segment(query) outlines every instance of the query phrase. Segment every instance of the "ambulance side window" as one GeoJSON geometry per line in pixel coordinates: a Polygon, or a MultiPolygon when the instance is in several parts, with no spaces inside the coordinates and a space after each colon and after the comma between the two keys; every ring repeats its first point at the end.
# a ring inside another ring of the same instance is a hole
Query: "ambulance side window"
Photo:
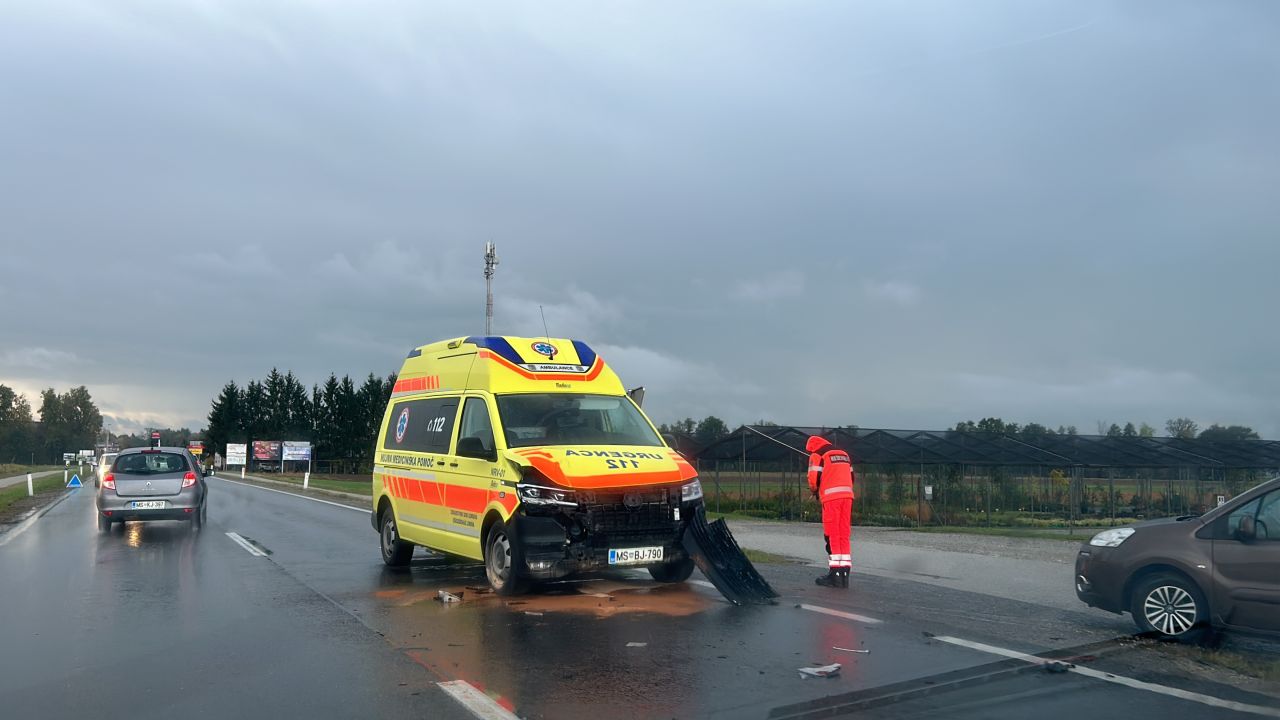
{"type": "Polygon", "coordinates": [[[384,450],[448,454],[459,400],[455,398],[434,398],[432,399],[404,401],[394,404],[382,446],[384,450]]]}
{"type": "Polygon", "coordinates": [[[456,453],[460,456],[496,460],[494,436],[487,406],[483,398],[466,398],[463,408],[456,453]]]}

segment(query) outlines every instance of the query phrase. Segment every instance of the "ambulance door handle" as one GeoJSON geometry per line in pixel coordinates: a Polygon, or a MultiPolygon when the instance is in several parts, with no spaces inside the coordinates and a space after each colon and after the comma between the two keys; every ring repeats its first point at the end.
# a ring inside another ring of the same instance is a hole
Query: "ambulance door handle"
{"type": "Polygon", "coordinates": [[[451,467],[458,467],[460,463],[456,462],[452,462],[448,464],[451,467]]]}

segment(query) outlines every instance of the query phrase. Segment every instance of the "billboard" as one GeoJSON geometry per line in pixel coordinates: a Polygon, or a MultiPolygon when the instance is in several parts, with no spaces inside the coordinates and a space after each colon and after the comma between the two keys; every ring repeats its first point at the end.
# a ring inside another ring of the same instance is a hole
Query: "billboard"
{"type": "Polygon", "coordinates": [[[225,465],[247,465],[247,444],[228,444],[226,447],[226,454],[225,465]]]}
{"type": "Polygon", "coordinates": [[[253,441],[253,457],[255,460],[268,461],[279,461],[281,458],[281,441],[253,441]]]}
{"type": "Polygon", "coordinates": [[[204,449],[204,445],[202,441],[188,441],[188,451],[197,457],[202,456],[204,449]]]}
{"type": "Polygon", "coordinates": [[[310,461],[312,449],[310,442],[300,441],[286,441],[282,443],[283,460],[288,461],[310,461]]]}

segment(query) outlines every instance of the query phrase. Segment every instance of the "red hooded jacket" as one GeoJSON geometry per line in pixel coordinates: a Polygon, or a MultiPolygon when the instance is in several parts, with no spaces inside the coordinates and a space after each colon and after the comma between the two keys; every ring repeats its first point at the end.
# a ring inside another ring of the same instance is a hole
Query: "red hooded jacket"
{"type": "Polygon", "coordinates": [[[808,471],[808,484],[811,491],[817,494],[822,502],[845,498],[854,499],[853,489],[854,475],[849,454],[843,450],[836,448],[827,440],[819,436],[811,436],[806,443],[806,450],[811,453],[808,471]]]}

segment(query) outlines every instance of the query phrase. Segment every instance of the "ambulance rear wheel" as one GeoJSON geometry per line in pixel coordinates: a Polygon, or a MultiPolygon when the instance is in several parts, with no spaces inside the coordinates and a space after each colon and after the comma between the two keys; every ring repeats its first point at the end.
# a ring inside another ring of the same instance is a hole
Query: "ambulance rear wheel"
{"type": "Polygon", "coordinates": [[[687,557],[683,559],[649,567],[648,570],[654,580],[664,583],[680,583],[686,581],[691,575],[695,566],[694,561],[687,557]]]}
{"type": "Polygon", "coordinates": [[[484,558],[486,575],[489,583],[497,595],[504,596],[516,595],[523,591],[528,581],[522,574],[523,558],[519,543],[515,540],[506,524],[499,520],[490,527],[485,543],[484,558]]]}
{"type": "Polygon", "coordinates": [[[380,545],[382,560],[389,567],[402,567],[408,565],[412,556],[414,545],[400,538],[393,510],[389,507],[383,511],[380,526],[380,545]]]}

